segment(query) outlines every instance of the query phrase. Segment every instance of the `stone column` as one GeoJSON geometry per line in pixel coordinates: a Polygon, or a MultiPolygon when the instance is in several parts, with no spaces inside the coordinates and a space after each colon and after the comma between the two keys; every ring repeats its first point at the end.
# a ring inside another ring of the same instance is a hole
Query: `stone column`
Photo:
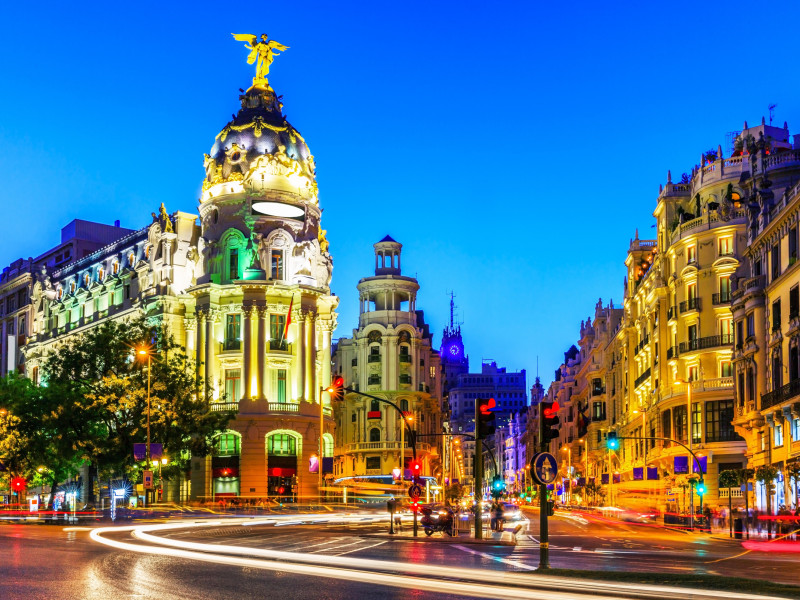
{"type": "Polygon", "coordinates": [[[257,347],[257,380],[258,398],[262,400],[266,398],[266,343],[266,326],[267,308],[260,305],[257,309],[258,318],[257,347]]]}
{"type": "Polygon", "coordinates": [[[305,392],[306,388],[306,374],[305,370],[306,364],[306,357],[305,359],[306,350],[305,315],[303,311],[297,310],[297,324],[298,332],[295,341],[297,349],[296,357],[297,363],[297,391],[301,398],[309,399],[305,392]]]}
{"type": "Polygon", "coordinates": [[[321,385],[326,386],[330,385],[331,379],[331,344],[332,330],[334,326],[332,319],[328,321],[321,321],[322,345],[320,354],[321,366],[321,385]]]}
{"type": "Polygon", "coordinates": [[[305,320],[306,348],[305,355],[306,365],[305,369],[306,373],[305,396],[307,400],[312,403],[316,402],[318,397],[315,385],[316,377],[316,369],[315,360],[316,354],[315,350],[316,340],[316,323],[314,313],[309,311],[306,315],[305,320]]]}
{"type": "Polygon", "coordinates": [[[243,322],[242,367],[242,399],[250,399],[252,396],[250,386],[251,388],[251,319],[253,307],[249,305],[242,305],[242,312],[244,317],[243,322]]]}
{"type": "Polygon", "coordinates": [[[213,380],[216,376],[215,360],[216,354],[216,341],[214,327],[215,322],[218,316],[218,310],[210,309],[207,316],[205,325],[205,374],[206,384],[205,382],[206,395],[210,392],[213,380]]]}
{"type": "Polygon", "coordinates": [[[196,331],[196,319],[192,317],[185,317],[183,320],[185,347],[185,349],[188,356],[192,351],[196,351],[195,337],[196,331]]]}
{"type": "Polygon", "coordinates": [[[205,332],[204,321],[206,317],[205,311],[199,309],[196,313],[196,339],[197,341],[195,351],[196,349],[196,369],[197,377],[203,379],[205,378],[205,368],[203,363],[204,357],[205,332]]]}

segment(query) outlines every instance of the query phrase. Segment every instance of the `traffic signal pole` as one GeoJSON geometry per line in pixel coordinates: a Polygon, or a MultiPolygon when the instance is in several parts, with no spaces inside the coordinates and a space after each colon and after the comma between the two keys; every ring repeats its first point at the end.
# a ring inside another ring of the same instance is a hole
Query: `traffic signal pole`
{"type": "Polygon", "coordinates": [[[483,459],[482,444],[482,439],[480,435],[479,418],[479,402],[476,398],[475,403],[475,441],[474,464],[474,495],[476,503],[474,528],[475,526],[475,539],[483,539],[481,508],[482,492],[483,459]]]}
{"type": "MultiPolygon", "coordinates": [[[[544,484],[540,484],[539,489],[540,522],[539,541],[540,551],[539,570],[545,570],[550,568],[549,561],[549,540],[548,517],[549,509],[547,497],[547,486],[544,484]]],[[[540,403],[539,412],[539,430],[540,452],[546,452],[548,449],[548,444],[545,440],[545,428],[543,408],[540,403]]]]}

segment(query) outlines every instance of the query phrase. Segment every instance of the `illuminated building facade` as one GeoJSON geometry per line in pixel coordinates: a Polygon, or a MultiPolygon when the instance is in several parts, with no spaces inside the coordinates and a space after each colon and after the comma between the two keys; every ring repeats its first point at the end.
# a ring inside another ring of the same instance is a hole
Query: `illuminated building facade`
{"type": "Polygon", "coordinates": [[[753,137],[743,141],[743,149],[747,154],[750,177],[742,184],[742,197],[749,209],[746,233],[747,244],[732,294],[732,308],[734,324],[734,375],[736,395],[736,429],[747,442],[748,467],[757,470],[753,502],[760,511],[775,513],[783,505],[794,511],[798,506],[798,460],[800,454],[800,271],[798,265],[798,234],[800,211],[800,187],[796,183],[800,174],[800,139],[796,134],[792,144],[787,130],[763,124],[748,130],[753,137]]]}
{"type": "MultiPolygon", "coordinates": [[[[798,179],[797,144],[790,142],[788,129],[762,124],[744,129],[734,140],[731,156],[724,157],[721,147],[703,154],[701,162],[675,184],[669,174],[659,193],[655,210],[656,240],[632,239],[627,253],[623,306],[597,304],[594,317],[581,325],[579,346],[569,349],[546,398],[560,402],[560,439],[552,442],[551,451],[569,453],[574,471],[598,477],[607,485],[611,480],[615,502],[679,511],[688,510],[691,481],[689,453],[677,443],[650,438],[671,438],[692,447],[705,471],[705,506],[728,505],[728,489],[718,489],[719,472],[767,462],[768,450],[780,466],[790,460],[784,435],[795,423],[792,411],[783,412],[783,405],[791,406],[791,380],[800,368],[793,353],[791,309],[781,312],[779,303],[792,306],[792,268],[798,240],[792,233],[792,186],[798,179]],[[606,433],[614,430],[621,439],[617,452],[607,452],[606,433]],[[585,441],[581,441],[579,419],[588,416],[585,441]],[[774,281],[774,295],[764,290],[774,281]],[[581,461],[584,443],[589,455],[581,461]],[[768,406],[759,408],[765,394],[768,406]],[[790,382],[780,379],[787,371],[790,382]]],[[[782,492],[774,497],[773,508],[794,489],[781,475],[782,492]]],[[[734,503],[744,504],[739,490],[734,490],[734,503]]],[[[694,507],[701,505],[695,493],[694,507]]]]}
{"type": "MultiPolygon", "coordinates": [[[[351,338],[339,338],[334,354],[334,371],[343,376],[347,386],[393,402],[407,415],[411,426],[419,434],[441,434],[441,366],[438,352],[432,348],[432,337],[422,311],[417,309],[417,295],[420,286],[416,278],[401,275],[401,244],[387,236],[374,245],[375,259],[374,275],[360,280],[358,284],[360,307],[359,322],[351,338]]],[[[392,406],[349,392],[342,401],[335,404],[336,433],[334,477],[389,475],[400,466],[402,454],[406,475],[410,475],[411,449],[407,438],[402,439],[400,414],[392,406]],[[401,452],[401,442],[405,442],[405,450],[401,452]]],[[[444,442],[441,436],[421,437],[416,444],[422,475],[440,476],[443,471],[440,448],[444,442]]]]}
{"type": "Polygon", "coordinates": [[[295,498],[317,496],[321,466],[329,465],[333,455],[333,417],[328,399],[319,390],[331,380],[331,336],[336,323],[336,299],[330,292],[332,261],[320,219],[314,160],[304,139],[284,117],[280,100],[265,80],[256,79],[253,86],[240,96],[241,109],[219,133],[204,161],[205,173],[197,215],[179,211],[169,214],[163,204],[150,225],[135,231],[121,230],[87,254],[75,254],[37,275],[31,291],[33,308],[31,336],[23,350],[27,368],[35,370],[42,358],[64,340],[104,321],[145,315],[163,323],[196,360],[197,373],[204,378],[215,409],[237,412],[228,429],[219,436],[215,456],[191,458],[191,480],[181,483],[180,498],[210,499],[225,495],[295,498]]]}

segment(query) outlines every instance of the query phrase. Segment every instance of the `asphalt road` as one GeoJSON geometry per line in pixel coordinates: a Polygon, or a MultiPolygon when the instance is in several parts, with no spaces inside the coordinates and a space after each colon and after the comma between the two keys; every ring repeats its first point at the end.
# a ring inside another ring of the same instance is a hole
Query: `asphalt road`
{"type": "MultiPolygon", "coordinates": [[[[529,572],[539,564],[537,514],[531,514],[531,530],[518,536],[517,546],[475,545],[464,539],[445,543],[389,538],[385,525],[368,518],[342,522],[305,524],[296,520],[258,525],[230,524],[152,533],[178,544],[201,544],[203,548],[235,545],[249,552],[279,550],[320,559],[322,567],[305,566],[295,573],[272,560],[263,564],[201,562],[187,557],[112,549],[89,538],[89,531],[42,525],[0,525],[0,598],[62,598],[66,599],[169,598],[348,598],[444,598],[481,597],[480,590],[461,594],[456,575],[427,589],[404,589],[395,585],[381,585],[354,571],[353,577],[325,577],[325,562],[338,561],[357,569],[359,559],[406,562],[408,574],[423,577],[437,566],[456,567],[462,575],[479,569],[497,572],[497,577],[486,576],[486,582],[502,582],[504,573],[529,572]]],[[[740,544],[703,535],[669,531],[654,527],[619,523],[575,515],[559,515],[551,520],[551,566],[558,568],[713,574],[762,578],[778,582],[800,584],[800,554],[746,552],[740,544]]],[[[106,536],[118,542],[148,545],[141,539],[134,539],[128,531],[114,531],[106,536]]]]}

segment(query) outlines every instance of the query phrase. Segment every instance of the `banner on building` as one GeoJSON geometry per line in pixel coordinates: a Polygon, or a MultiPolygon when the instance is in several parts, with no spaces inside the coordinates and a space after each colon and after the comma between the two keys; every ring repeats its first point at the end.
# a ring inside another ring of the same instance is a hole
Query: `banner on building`
{"type": "Polygon", "coordinates": [[[621,483],[621,474],[617,473],[616,472],[613,476],[613,483],[618,484],[616,483],[621,483]]]}
{"type": "Polygon", "coordinates": [[[309,473],[319,473],[319,460],[316,455],[312,455],[309,459],[309,473]]]}
{"type": "Polygon", "coordinates": [[[602,473],[601,482],[603,484],[608,484],[609,482],[609,475],[608,473],[604,473],[603,475],[602,473]]]}
{"type": "Polygon", "coordinates": [[[693,461],[694,471],[696,473],[700,473],[707,474],[707,468],[708,456],[702,456],[697,460],[693,461]]]}
{"type": "Polygon", "coordinates": [[[687,456],[674,456],[674,474],[688,474],[689,470],[689,461],[687,456]]]}
{"type": "Polygon", "coordinates": [[[642,467],[634,467],[633,470],[633,479],[636,480],[643,480],[644,478],[644,468],[642,467]]]}
{"type": "MultiPolygon", "coordinates": [[[[163,445],[160,443],[150,443],[150,460],[160,460],[163,455],[163,445]]],[[[134,457],[135,461],[142,461],[146,459],[146,443],[134,443],[134,457]]]]}
{"type": "Polygon", "coordinates": [[[659,478],[658,472],[658,468],[656,467],[648,467],[647,470],[647,479],[650,480],[658,480],[659,478]]]}

